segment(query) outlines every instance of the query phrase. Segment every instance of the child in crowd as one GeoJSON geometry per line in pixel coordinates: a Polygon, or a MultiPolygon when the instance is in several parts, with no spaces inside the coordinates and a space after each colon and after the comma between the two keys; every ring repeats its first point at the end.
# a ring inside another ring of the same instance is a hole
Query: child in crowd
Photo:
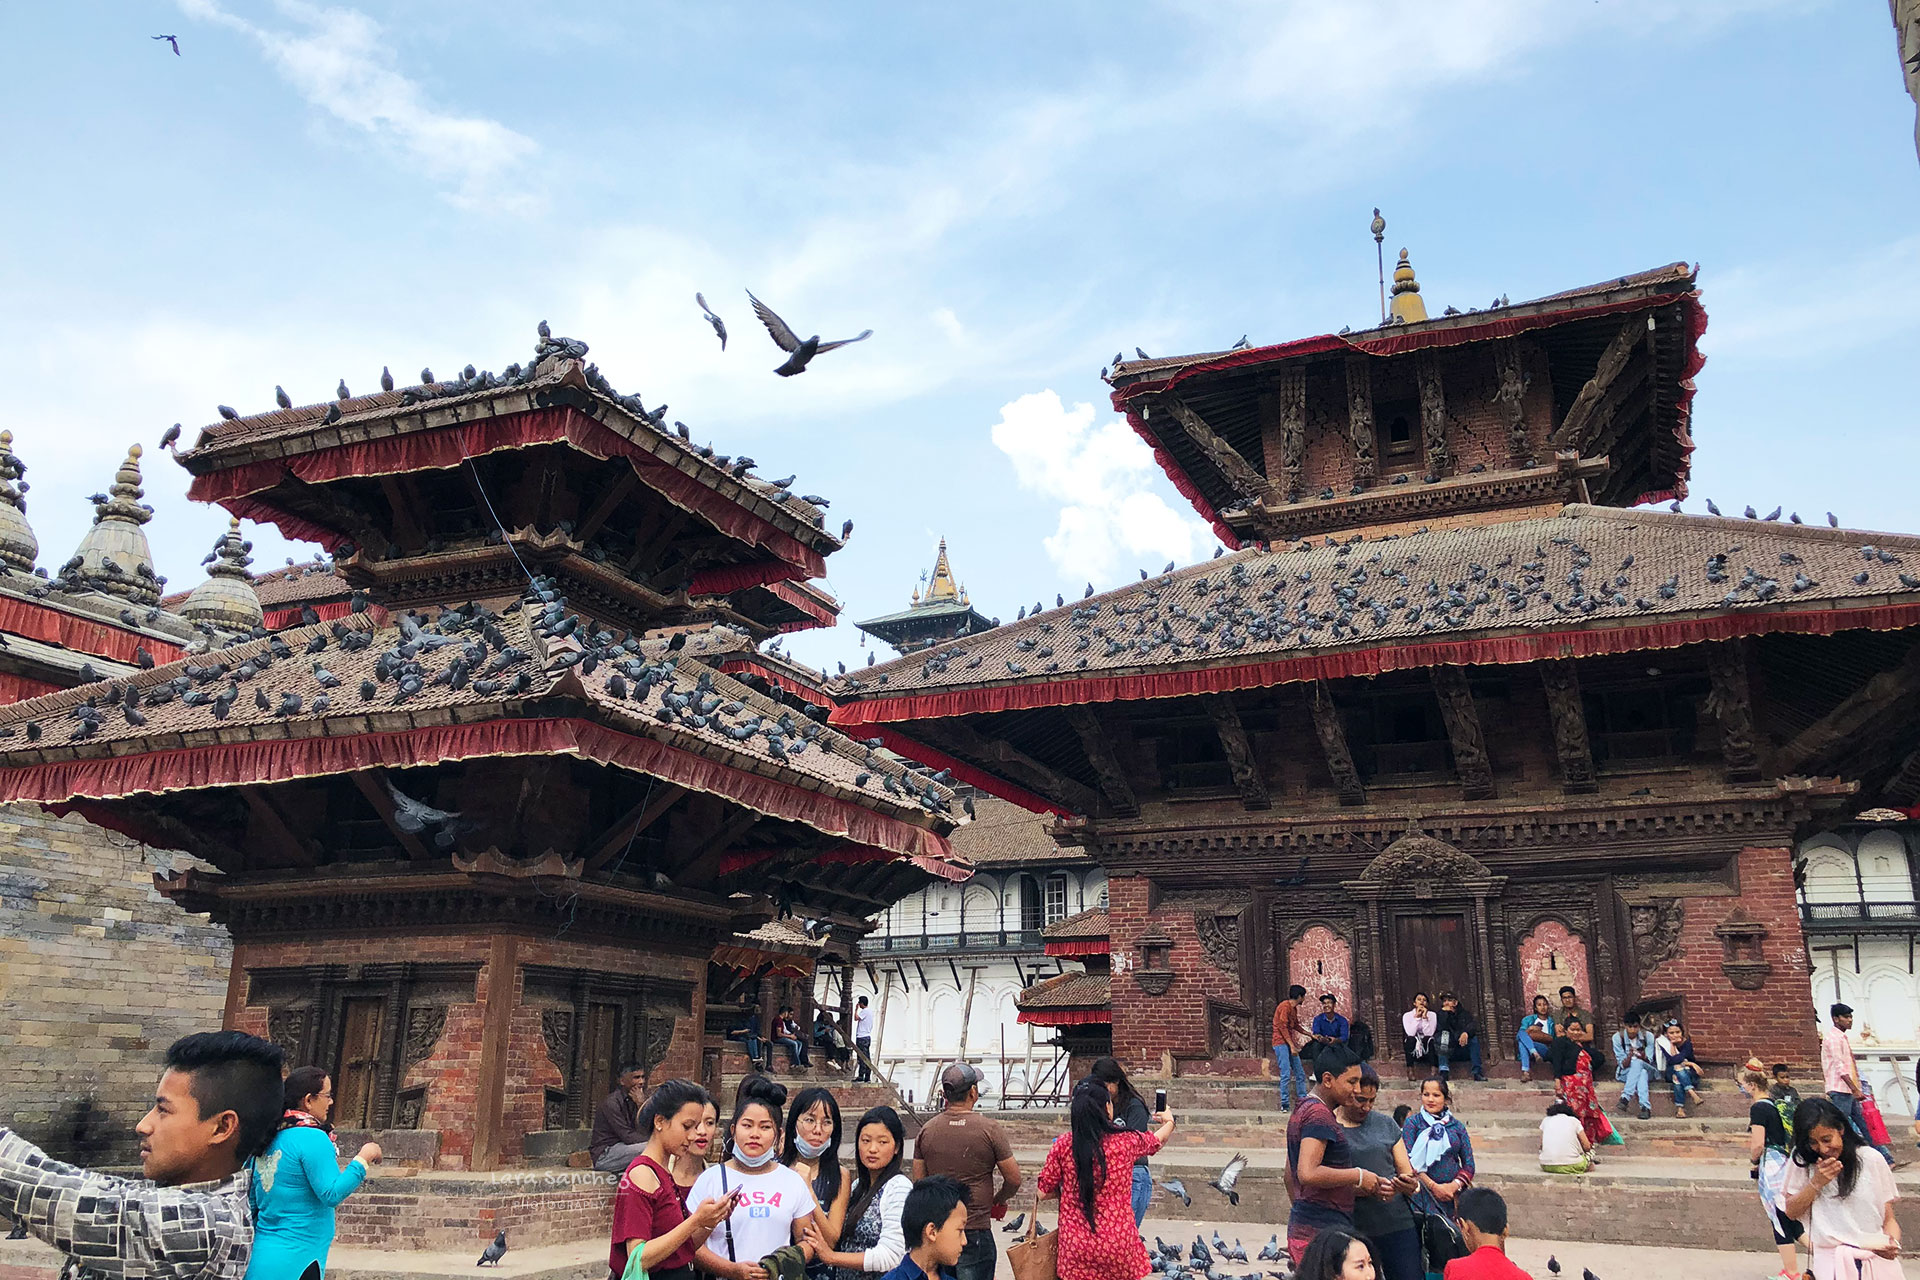
{"type": "Polygon", "coordinates": [[[1459,1227],[1468,1256],[1448,1262],[1444,1274],[1445,1280],[1532,1280],[1531,1275],[1518,1267],[1506,1255],[1508,1213],[1505,1201],[1497,1192],[1481,1187],[1468,1187],[1458,1197],[1459,1227]]]}
{"type": "Polygon", "coordinates": [[[885,1280],[930,1280],[936,1276],[949,1280],[965,1246],[968,1203],[966,1187],[954,1178],[937,1174],[917,1181],[907,1195],[902,1214],[903,1233],[910,1246],[907,1256],[885,1276],[885,1280]]]}

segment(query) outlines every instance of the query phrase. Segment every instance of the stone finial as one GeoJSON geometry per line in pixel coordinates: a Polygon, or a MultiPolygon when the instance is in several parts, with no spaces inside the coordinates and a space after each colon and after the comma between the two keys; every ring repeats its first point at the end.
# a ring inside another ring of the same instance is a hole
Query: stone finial
{"type": "Polygon", "coordinates": [[[37,538],[25,517],[25,493],[28,486],[22,481],[27,467],[12,451],[12,431],[0,430],[0,560],[13,569],[30,573],[37,559],[38,549],[37,538]]]}
{"type": "Polygon", "coordinates": [[[105,502],[95,502],[95,522],[75,553],[80,565],[65,576],[83,589],[113,595],[144,605],[157,605],[164,580],[155,573],[150,549],[141,526],[153,519],[153,508],[142,503],[140,460],[142,447],[134,443],[117,471],[105,502]]]}
{"type": "Polygon", "coordinates": [[[1420,296],[1420,288],[1409,260],[1408,250],[1400,250],[1398,262],[1393,274],[1392,297],[1389,309],[1391,317],[1400,322],[1414,322],[1429,319],[1424,304],[1420,296]]]}
{"type": "Polygon", "coordinates": [[[209,578],[193,590],[179,608],[180,615],[194,623],[205,622],[217,627],[235,631],[247,631],[263,622],[263,608],[249,572],[251,544],[239,536],[239,518],[232,518],[227,531],[213,544],[214,562],[209,568],[209,578]]]}

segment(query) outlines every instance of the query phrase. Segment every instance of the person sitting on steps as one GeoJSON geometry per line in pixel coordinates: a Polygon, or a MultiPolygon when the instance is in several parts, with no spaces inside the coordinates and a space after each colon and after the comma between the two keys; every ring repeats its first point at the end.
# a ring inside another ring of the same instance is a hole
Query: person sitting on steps
{"type": "Polygon", "coordinates": [[[1476,1019],[1471,1011],[1462,1004],[1454,992],[1448,991],[1441,994],[1441,1008],[1437,1018],[1436,1054],[1438,1074],[1448,1076],[1452,1062],[1468,1060],[1474,1081],[1484,1081],[1481,1045],[1476,1019]]]}

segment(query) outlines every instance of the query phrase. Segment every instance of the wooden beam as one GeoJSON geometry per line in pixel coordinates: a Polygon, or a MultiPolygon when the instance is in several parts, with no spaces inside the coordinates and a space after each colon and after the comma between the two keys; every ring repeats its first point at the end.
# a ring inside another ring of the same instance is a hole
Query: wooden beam
{"type": "Polygon", "coordinates": [[[379,478],[379,484],[391,510],[392,524],[398,544],[406,551],[417,553],[424,549],[426,538],[418,489],[410,477],[402,475],[384,475],[379,478]]]}
{"type": "Polygon", "coordinates": [[[1571,794],[1597,791],[1597,781],[1582,697],[1573,659],[1542,661],[1540,669],[1549,709],[1555,745],[1562,773],[1564,791],[1571,794]]]}
{"type": "MultiPolygon", "coordinates": [[[[242,786],[239,791],[248,807],[263,843],[274,851],[282,865],[290,867],[313,866],[316,860],[294,834],[284,817],[261,785],[242,786]]],[[[254,834],[250,832],[249,844],[254,834]]]]}
{"type": "Polygon", "coordinates": [[[1365,792],[1349,748],[1344,727],[1325,681],[1316,679],[1309,688],[1309,701],[1316,734],[1320,741],[1327,766],[1340,795],[1341,805],[1353,806],[1365,803],[1365,792]]]}
{"type": "Polygon", "coordinates": [[[673,539],[691,517],[691,513],[673,506],[662,499],[659,510],[636,530],[634,552],[625,566],[626,573],[631,577],[643,568],[656,565],[673,539]]]}
{"type": "Polygon", "coordinates": [[[1371,357],[1355,352],[1347,356],[1345,367],[1348,414],[1347,433],[1354,454],[1353,485],[1356,490],[1372,486],[1378,476],[1375,455],[1375,422],[1371,375],[1371,357]]]}
{"type": "Polygon", "coordinates": [[[1487,798],[1493,794],[1490,763],[1481,726],[1464,668],[1455,666],[1435,666],[1429,670],[1449,737],[1456,768],[1462,783],[1463,798],[1470,800],[1487,798]]]}
{"type": "Polygon", "coordinates": [[[1088,705],[1065,707],[1066,718],[1078,737],[1099,782],[1100,790],[1115,813],[1122,816],[1136,816],[1139,810],[1136,794],[1117,756],[1096,712],[1088,705]]]}
{"type": "Polygon", "coordinates": [[[396,822],[394,802],[387,790],[384,771],[377,769],[352,772],[350,776],[355,785],[408,856],[415,861],[430,860],[434,855],[417,837],[402,830],[396,822]]]}
{"type": "Polygon", "coordinates": [[[1875,674],[1824,716],[1807,727],[1774,754],[1774,773],[1781,775],[1821,771],[1816,768],[1878,727],[1891,723],[1902,727],[1911,723],[1915,697],[1920,694],[1920,644],[1913,645],[1899,666],[1875,674]]]}
{"type": "Polygon", "coordinates": [[[696,841],[691,851],[674,864],[670,873],[676,881],[703,860],[725,850],[743,836],[765,816],[757,811],[743,809],[726,818],[704,838],[696,841]]]}
{"type": "Polygon", "coordinates": [[[1253,499],[1271,494],[1271,484],[1242,455],[1215,432],[1194,409],[1176,396],[1163,395],[1154,400],[1154,407],[1164,409],[1180,426],[1204,456],[1208,458],[1229,484],[1243,496],[1253,499]]]}
{"type": "Polygon", "coordinates": [[[1097,810],[1098,796],[1093,789],[1063,775],[1027,755],[1003,740],[987,738],[971,728],[955,720],[926,726],[923,734],[931,744],[949,753],[971,758],[971,762],[992,772],[998,770],[1011,779],[1082,814],[1092,814],[1097,810]]]}
{"type": "Polygon", "coordinates": [[[663,784],[652,789],[652,793],[631,807],[610,825],[600,839],[588,849],[582,872],[597,871],[627,849],[638,835],[656,822],[688,792],[686,788],[673,784],[663,784]]]}
{"type": "Polygon", "coordinates": [[[1895,769],[1882,789],[1882,796],[1888,803],[1902,807],[1910,807],[1920,801],[1920,748],[1907,754],[1895,769]]]}
{"type": "Polygon", "coordinates": [[[1628,363],[1629,358],[1648,332],[1644,315],[1633,314],[1626,319],[1601,355],[1594,374],[1583,386],[1553,436],[1553,442],[1583,451],[1594,430],[1593,419],[1606,393],[1628,363]]]}
{"type": "Polygon", "coordinates": [[[1253,753],[1248,735],[1233,703],[1230,694],[1210,694],[1201,696],[1200,700],[1220,739],[1236,788],[1248,810],[1264,810],[1271,807],[1271,796],[1253,753]]]}
{"type": "Polygon", "coordinates": [[[592,538],[623,501],[638,487],[639,479],[630,462],[622,460],[619,464],[622,473],[608,485],[606,490],[576,527],[572,537],[583,544],[592,538]]]}
{"type": "Polygon", "coordinates": [[[1713,645],[1709,650],[1710,691],[1704,706],[1718,723],[1723,761],[1728,779],[1738,781],[1757,779],[1760,775],[1750,689],[1744,650],[1737,640],[1713,645]]]}
{"type": "Polygon", "coordinates": [[[1652,357],[1643,355],[1636,359],[1603,401],[1590,426],[1587,442],[1582,451],[1587,457],[1604,457],[1612,453],[1623,430],[1631,427],[1654,401],[1656,392],[1652,357]]]}

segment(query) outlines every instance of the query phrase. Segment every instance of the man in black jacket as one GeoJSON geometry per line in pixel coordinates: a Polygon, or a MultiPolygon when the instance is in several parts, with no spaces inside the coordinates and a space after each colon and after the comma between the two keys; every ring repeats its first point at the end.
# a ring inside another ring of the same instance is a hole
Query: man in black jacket
{"type": "Polygon", "coordinates": [[[1439,1075],[1448,1076],[1452,1061],[1468,1060],[1470,1064],[1474,1081],[1485,1080],[1482,1059],[1481,1039],[1475,1017],[1452,992],[1442,992],[1441,1009],[1437,1016],[1436,1044],[1439,1075]]]}

